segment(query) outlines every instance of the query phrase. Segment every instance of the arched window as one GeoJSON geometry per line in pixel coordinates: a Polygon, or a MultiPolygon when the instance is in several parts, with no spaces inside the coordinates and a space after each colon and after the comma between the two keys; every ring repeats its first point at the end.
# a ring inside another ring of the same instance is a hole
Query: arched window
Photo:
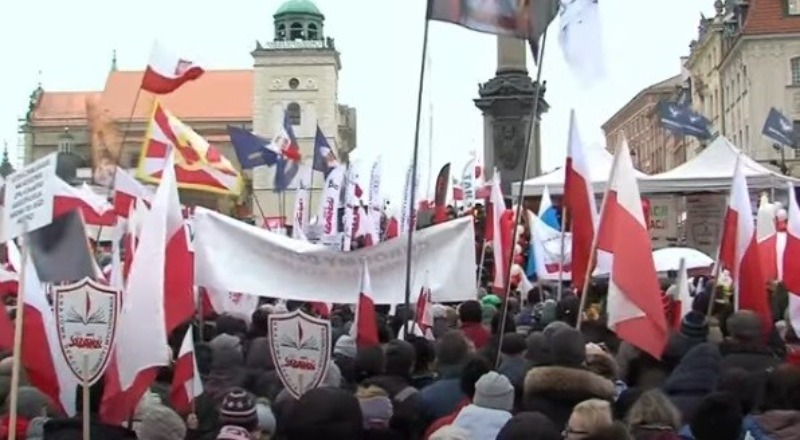
{"type": "Polygon", "coordinates": [[[281,41],[286,39],[286,29],[285,24],[280,24],[277,26],[276,35],[276,40],[277,40],[281,41]]]}
{"type": "Polygon", "coordinates": [[[293,41],[298,39],[302,40],[304,37],[303,24],[295,22],[290,25],[290,31],[289,40],[293,41]]]}
{"type": "Polygon", "coordinates": [[[307,29],[307,36],[308,40],[317,40],[319,39],[319,35],[317,25],[313,23],[309,23],[307,29]]]}
{"type": "Polygon", "coordinates": [[[289,120],[292,125],[301,125],[301,110],[300,105],[296,102],[291,102],[287,107],[287,112],[289,120]]]}
{"type": "Polygon", "coordinates": [[[800,57],[795,57],[790,60],[792,85],[800,85],[800,57]]]}

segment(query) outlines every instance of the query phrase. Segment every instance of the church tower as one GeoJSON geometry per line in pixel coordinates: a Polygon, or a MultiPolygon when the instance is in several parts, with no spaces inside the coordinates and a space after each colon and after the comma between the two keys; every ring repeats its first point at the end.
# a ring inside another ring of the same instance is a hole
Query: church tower
{"type": "MultiPolygon", "coordinates": [[[[338,103],[338,75],[341,68],[340,56],[333,39],[325,35],[325,17],[311,0],[288,0],[274,12],[274,33],[272,41],[258,44],[252,54],[254,61],[253,98],[253,129],[255,133],[271,139],[281,127],[284,111],[288,112],[303,158],[300,171],[284,197],[274,194],[274,168],[259,167],[253,171],[253,193],[268,217],[286,216],[287,224],[292,223],[295,190],[301,174],[307,173],[312,164],[315,133],[318,125],[341,160],[346,161],[350,152],[355,148],[356,110],[338,103]]],[[[314,216],[324,181],[321,173],[315,171],[312,186],[310,213],[314,216]]]]}

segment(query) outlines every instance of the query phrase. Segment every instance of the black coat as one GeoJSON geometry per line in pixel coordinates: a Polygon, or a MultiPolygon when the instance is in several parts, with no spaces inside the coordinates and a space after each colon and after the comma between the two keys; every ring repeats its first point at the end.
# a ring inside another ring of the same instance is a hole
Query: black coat
{"type": "Polygon", "coordinates": [[[707,394],[715,389],[720,372],[721,355],[716,345],[709,343],[703,343],[694,347],[688,352],[668,378],[663,387],[664,392],[681,413],[684,423],[689,423],[697,407],[707,394]]]}
{"type": "MultiPolygon", "coordinates": [[[[82,427],[82,419],[78,418],[70,418],[68,419],[51,419],[46,422],[43,429],[43,440],[83,440],[82,427]]],[[[115,440],[136,439],[137,437],[134,431],[122,427],[103,424],[96,421],[92,421],[90,426],[91,440],[115,440]]]]}

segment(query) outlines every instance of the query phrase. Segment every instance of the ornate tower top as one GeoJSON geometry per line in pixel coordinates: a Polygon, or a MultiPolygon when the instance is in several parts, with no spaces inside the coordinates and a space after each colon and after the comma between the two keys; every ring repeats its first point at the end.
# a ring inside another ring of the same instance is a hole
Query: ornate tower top
{"type": "Polygon", "coordinates": [[[275,34],[274,41],[320,41],[324,39],[323,26],[325,17],[311,0],[286,0],[277,10],[273,16],[274,20],[275,34]]]}
{"type": "Polygon", "coordinates": [[[13,165],[10,163],[8,151],[8,146],[7,142],[4,142],[4,147],[2,155],[2,160],[0,163],[0,177],[5,178],[7,177],[15,171],[13,165]]]}

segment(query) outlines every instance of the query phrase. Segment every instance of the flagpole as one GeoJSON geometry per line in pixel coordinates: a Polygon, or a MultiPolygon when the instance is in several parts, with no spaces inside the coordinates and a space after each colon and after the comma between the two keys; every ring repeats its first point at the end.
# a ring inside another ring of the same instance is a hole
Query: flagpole
{"type": "MultiPolygon", "coordinates": [[[[540,92],[542,88],[541,80],[543,71],[542,67],[544,59],[548,30],[546,27],[541,37],[542,42],[537,64],[537,70],[535,82],[536,86],[534,99],[531,109],[531,114],[525,139],[525,150],[523,156],[523,167],[522,178],[519,184],[512,236],[515,241],[511,243],[511,248],[508,253],[505,277],[505,297],[500,318],[499,337],[500,338],[498,346],[502,344],[506,327],[506,322],[508,314],[508,308],[511,286],[511,270],[514,260],[514,248],[517,237],[517,226],[521,224],[521,220],[524,200],[524,181],[528,174],[531,145],[531,141],[534,133],[538,125],[538,114],[540,98],[540,92]]],[[[495,361],[495,368],[499,367],[501,359],[501,352],[499,349],[495,361]]],[[[537,142],[536,149],[541,146],[537,142]]]]}
{"type": "MultiPolygon", "coordinates": [[[[429,24],[428,16],[429,16],[431,1],[428,4],[425,15],[421,59],[419,77],[415,128],[414,145],[412,160],[411,185],[411,193],[409,199],[409,209],[413,215],[416,204],[417,170],[418,170],[419,150],[420,123],[422,107],[422,101],[424,86],[425,71],[428,46],[429,24]]],[[[407,314],[410,307],[411,285],[411,272],[413,241],[415,222],[412,215],[408,225],[408,234],[406,250],[406,263],[404,304],[407,314]]],[[[408,334],[409,329],[407,318],[403,323],[405,334],[408,334]]]]}
{"type": "Polygon", "coordinates": [[[566,259],[565,256],[565,240],[566,224],[568,220],[568,211],[564,202],[564,195],[562,190],[561,206],[562,210],[562,215],[560,233],[561,233],[560,240],[560,253],[559,276],[557,290],[557,300],[561,301],[563,294],[564,268],[566,259]]]}
{"type": "MultiPolygon", "coordinates": [[[[20,379],[21,371],[23,321],[24,317],[27,263],[29,257],[27,244],[22,241],[20,250],[21,254],[17,298],[17,305],[15,318],[13,356],[12,361],[12,373],[9,397],[9,424],[8,439],[13,440],[17,440],[17,434],[16,430],[17,426],[18,412],[17,408],[18,404],[19,383],[20,379]]],[[[23,241],[27,231],[27,221],[23,225],[23,241]]]]}

